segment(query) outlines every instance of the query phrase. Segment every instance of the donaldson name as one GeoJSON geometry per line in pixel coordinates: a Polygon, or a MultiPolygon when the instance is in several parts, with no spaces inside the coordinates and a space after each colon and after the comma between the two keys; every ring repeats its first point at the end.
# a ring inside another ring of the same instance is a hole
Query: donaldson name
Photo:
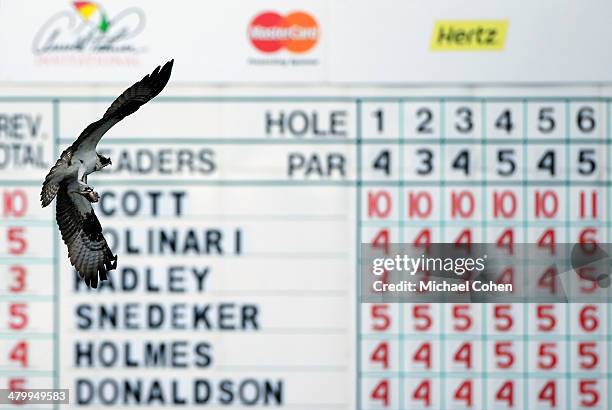
{"type": "Polygon", "coordinates": [[[501,284],[493,282],[471,281],[467,281],[460,283],[450,283],[446,281],[439,282],[431,280],[427,281],[421,281],[417,283],[406,281],[402,281],[395,283],[384,283],[381,281],[375,281],[372,288],[377,292],[464,292],[513,292],[513,284],[501,284]]]}

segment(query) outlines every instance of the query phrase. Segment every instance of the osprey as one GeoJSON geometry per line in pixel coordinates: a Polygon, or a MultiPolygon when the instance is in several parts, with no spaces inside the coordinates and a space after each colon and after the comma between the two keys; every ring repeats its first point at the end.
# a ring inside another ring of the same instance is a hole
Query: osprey
{"type": "Polygon", "coordinates": [[[99,201],[99,196],[87,182],[87,176],[111,164],[111,160],[97,153],[96,146],[104,134],[122,119],[138,110],[142,106],[160,93],[169,81],[174,60],[170,60],[160,70],[159,66],[150,74],[124,91],[110,106],[101,119],[87,126],[72,145],[63,151],[60,157],[45,178],[40,196],[42,207],[47,207],[57,195],[56,218],[64,243],[68,246],[68,253],[71,263],[87,285],[96,288],[99,280],[106,280],[108,271],[116,269],[118,256],[113,255],[102,233],[102,228],[90,203],[99,201]]]}

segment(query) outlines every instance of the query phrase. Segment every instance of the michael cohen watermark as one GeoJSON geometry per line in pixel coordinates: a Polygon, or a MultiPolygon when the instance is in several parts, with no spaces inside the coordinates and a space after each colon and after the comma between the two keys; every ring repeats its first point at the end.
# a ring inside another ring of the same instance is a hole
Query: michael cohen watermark
{"type": "Polygon", "coordinates": [[[479,292],[513,292],[513,283],[497,283],[493,281],[469,280],[458,283],[445,280],[435,280],[430,278],[415,282],[407,280],[400,280],[394,283],[388,283],[383,280],[385,273],[391,271],[402,272],[413,277],[419,272],[438,272],[453,273],[458,276],[462,276],[468,272],[479,274],[485,271],[487,256],[486,254],[481,257],[454,258],[427,257],[423,254],[416,258],[406,255],[396,255],[392,257],[384,257],[372,259],[372,274],[381,278],[373,282],[372,289],[376,292],[468,292],[472,291],[479,292]]]}
{"type": "Polygon", "coordinates": [[[394,243],[381,247],[363,243],[360,249],[360,293],[362,302],[447,302],[451,303],[462,302],[490,303],[509,302],[514,303],[547,302],[554,303],[577,302],[612,302],[612,293],[609,251],[610,245],[585,246],[581,244],[560,244],[552,251],[533,244],[516,244],[511,249],[501,248],[496,244],[471,244],[467,246],[458,246],[454,244],[430,244],[425,247],[412,244],[400,244],[394,243]]]}

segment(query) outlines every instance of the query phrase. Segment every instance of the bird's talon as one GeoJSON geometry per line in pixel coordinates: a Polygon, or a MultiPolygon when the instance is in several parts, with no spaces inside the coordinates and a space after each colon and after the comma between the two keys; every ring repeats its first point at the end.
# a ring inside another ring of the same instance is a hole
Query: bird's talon
{"type": "Polygon", "coordinates": [[[88,185],[83,184],[80,189],[81,193],[84,194],[88,194],[92,192],[94,192],[92,187],[88,185]]]}
{"type": "Polygon", "coordinates": [[[100,198],[99,194],[95,191],[91,190],[92,191],[88,193],[87,197],[91,203],[97,203],[98,202],[100,198]]]}

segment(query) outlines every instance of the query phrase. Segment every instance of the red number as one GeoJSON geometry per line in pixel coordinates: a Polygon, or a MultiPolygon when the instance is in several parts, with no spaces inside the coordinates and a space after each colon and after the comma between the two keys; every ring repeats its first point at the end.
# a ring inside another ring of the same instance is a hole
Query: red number
{"type": "Polygon", "coordinates": [[[597,307],[593,305],[587,305],[582,308],[580,312],[579,318],[579,322],[582,329],[587,332],[593,332],[598,328],[599,322],[597,315],[596,316],[597,311],[597,307]]]}
{"type": "Polygon", "coordinates": [[[372,353],[370,357],[371,362],[378,363],[382,364],[382,367],[386,369],[389,367],[389,348],[387,342],[381,342],[372,353]]]}
{"type": "Polygon", "coordinates": [[[15,293],[21,292],[25,290],[26,286],[26,270],[24,266],[10,266],[9,271],[13,273],[13,277],[14,279],[13,284],[9,287],[9,291],[15,293]]]}
{"type": "Polygon", "coordinates": [[[473,398],[472,395],[472,380],[466,380],[458,386],[458,387],[455,391],[454,396],[455,400],[460,401],[464,401],[467,407],[471,407],[473,398]]]}
{"type": "Polygon", "coordinates": [[[581,267],[576,270],[580,283],[580,291],[583,293],[592,293],[600,287],[596,284],[598,283],[590,278],[596,277],[596,272],[595,268],[586,266],[588,267],[581,267]]]}
{"type": "MultiPolygon", "coordinates": [[[[382,249],[385,254],[389,254],[389,250],[390,236],[388,229],[383,229],[378,232],[374,238],[371,243],[373,249],[382,249]]],[[[387,273],[386,269],[384,273],[387,273]]]]}
{"type": "Polygon", "coordinates": [[[391,212],[392,208],[392,202],[391,195],[386,191],[380,191],[374,192],[368,191],[368,217],[377,218],[384,218],[388,217],[391,212]]]}
{"type": "Polygon", "coordinates": [[[459,347],[453,357],[454,361],[458,363],[464,363],[469,370],[472,366],[472,346],[470,342],[465,342],[459,347]]]}
{"type": "Polygon", "coordinates": [[[426,331],[430,329],[432,325],[432,319],[429,313],[430,305],[413,305],[413,316],[415,320],[415,330],[420,331],[426,331]],[[418,319],[421,323],[417,323],[418,319]]]}
{"type": "Polygon", "coordinates": [[[425,342],[418,348],[413,356],[414,362],[420,362],[424,363],[426,368],[431,368],[431,342],[425,342]]]}
{"type": "Polygon", "coordinates": [[[381,400],[384,406],[389,406],[389,385],[388,380],[381,380],[375,387],[371,393],[371,400],[381,400]]]}
{"type": "Polygon", "coordinates": [[[538,305],[537,308],[538,330],[546,332],[551,331],[556,327],[556,319],[554,315],[554,305],[538,305]]]}
{"type": "Polygon", "coordinates": [[[511,313],[512,309],[511,305],[497,305],[494,307],[495,329],[501,332],[505,331],[509,331],[513,326],[513,317],[511,313]]]}
{"type": "Polygon", "coordinates": [[[514,383],[511,381],[507,381],[502,384],[496,393],[496,401],[506,402],[508,407],[513,407],[514,403],[514,383]]]}
{"type": "Polygon", "coordinates": [[[539,392],[538,397],[539,401],[545,401],[549,402],[550,407],[556,407],[556,382],[551,380],[546,383],[539,392]]]}
{"type": "Polygon", "coordinates": [[[496,281],[497,284],[514,284],[514,267],[508,267],[501,271],[500,275],[496,281]]]}
{"type": "Polygon", "coordinates": [[[558,359],[556,352],[556,343],[542,343],[539,345],[538,354],[539,359],[538,362],[538,368],[542,369],[549,370],[555,367],[557,363],[558,359]],[[544,358],[548,358],[548,360],[543,360],[544,358]]]}
{"type": "Polygon", "coordinates": [[[499,358],[505,357],[506,359],[505,361],[497,360],[496,365],[498,368],[505,369],[512,367],[515,361],[515,357],[512,351],[512,342],[496,342],[494,347],[495,351],[495,356],[499,358]]]}
{"type": "Polygon", "coordinates": [[[26,251],[27,245],[26,241],[24,237],[24,228],[20,227],[10,227],[7,231],[7,236],[9,245],[8,252],[15,255],[22,254],[26,251]]]}
{"type": "Polygon", "coordinates": [[[431,384],[429,380],[425,380],[419,384],[415,390],[412,396],[413,400],[418,400],[423,401],[425,406],[428,407],[431,405],[431,384]]]}
{"type": "Polygon", "coordinates": [[[551,294],[556,294],[556,279],[558,275],[558,271],[557,271],[556,267],[552,266],[546,269],[540,277],[538,281],[538,286],[541,288],[548,288],[551,294]]]}
{"type": "MultiPolygon", "coordinates": [[[[22,391],[26,388],[25,384],[26,380],[22,378],[12,378],[14,379],[9,379],[8,384],[8,390],[13,392],[17,392],[22,391]]],[[[16,400],[17,404],[23,404],[23,400],[16,400]]]]}
{"type": "Polygon", "coordinates": [[[372,326],[374,331],[384,331],[389,328],[391,323],[390,318],[388,312],[388,305],[371,305],[371,316],[373,320],[372,326]]]}
{"type": "Polygon", "coordinates": [[[598,364],[599,359],[596,350],[596,342],[580,342],[578,346],[578,353],[580,358],[583,359],[590,358],[590,360],[580,360],[579,365],[581,369],[591,369],[595,368],[598,364]]]}
{"type": "Polygon", "coordinates": [[[3,216],[7,217],[12,216],[17,218],[25,215],[27,211],[27,194],[22,190],[18,189],[16,190],[3,192],[3,216]]]}
{"type": "Polygon", "coordinates": [[[454,330],[459,331],[466,331],[470,329],[472,325],[472,320],[469,314],[470,306],[468,305],[454,305],[453,308],[453,317],[462,323],[462,324],[455,322],[454,326],[454,330]]]}
{"type": "Polygon", "coordinates": [[[12,378],[14,379],[9,379],[8,388],[9,390],[14,391],[23,391],[25,388],[25,384],[26,380],[21,378],[12,378]]]}
{"type": "Polygon", "coordinates": [[[20,363],[24,367],[28,367],[28,346],[26,341],[19,341],[15,346],[9,353],[9,360],[20,363]]]}
{"type": "Polygon", "coordinates": [[[591,247],[587,248],[582,248],[588,250],[590,250],[588,249],[594,250],[597,243],[597,230],[594,228],[586,228],[581,231],[579,235],[578,242],[582,245],[588,244],[592,245],[591,247]]]}
{"type": "Polygon", "coordinates": [[[599,401],[599,394],[596,388],[597,386],[597,380],[579,380],[579,393],[581,397],[580,405],[584,407],[593,407],[597,405],[599,401]]]}
{"type": "Polygon", "coordinates": [[[14,303],[9,306],[9,315],[12,320],[9,321],[9,327],[14,330],[20,330],[26,327],[28,322],[28,318],[26,312],[26,308],[27,308],[26,304],[22,303],[14,303]]]}

